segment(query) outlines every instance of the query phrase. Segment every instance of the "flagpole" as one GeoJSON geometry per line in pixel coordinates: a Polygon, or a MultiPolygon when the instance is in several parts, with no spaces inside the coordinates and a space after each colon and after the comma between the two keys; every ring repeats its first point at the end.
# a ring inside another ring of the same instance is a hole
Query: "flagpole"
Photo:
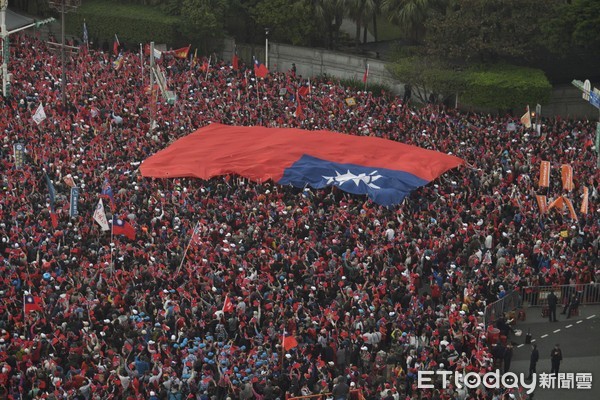
{"type": "Polygon", "coordinates": [[[205,82],[208,78],[208,75],[210,67],[212,56],[211,54],[209,57],[209,58],[206,71],[205,78],[205,82]]]}
{"type": "Polygon", "coordinates": [[[182,259],[179,266],[176,271],[176,274],[180,274],[179,273],[184,263],[187,253],[189,249],[197,227],[198,227],[199,222],[198,222],[195,227],[193,233],[192,231],[192,235],[189,240],[185,250],[183,254],[182,259]]]}
{"type": "Polygon", "coordinates": [[[143,89],[144,75],[144,69],[143,50],[143,46],[141,42],[140,45],[140,54],[141,72],[141,81],[142,87],[143,89]]]}

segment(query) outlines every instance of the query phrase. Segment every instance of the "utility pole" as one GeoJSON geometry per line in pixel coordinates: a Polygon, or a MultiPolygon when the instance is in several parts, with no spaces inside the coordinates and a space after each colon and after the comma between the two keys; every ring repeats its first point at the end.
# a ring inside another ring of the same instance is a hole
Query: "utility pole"
{"type": "Polygon", "coordinates": [[[265,66],[268,70],[269,66],[268,58],[269,54],[269,36],[270,28],[266,27],[265,28],[265,66]]]}
{"type": "Polygon", "coordinates": [[[77,9],[81,4],[81,0],[49,0],[49,6],[54,9],[61,13],[61,83],[61,87],[62,101],[63,107],[66,107],[66,76],[65,53],[65,14],[69,12],[77,9]]]}

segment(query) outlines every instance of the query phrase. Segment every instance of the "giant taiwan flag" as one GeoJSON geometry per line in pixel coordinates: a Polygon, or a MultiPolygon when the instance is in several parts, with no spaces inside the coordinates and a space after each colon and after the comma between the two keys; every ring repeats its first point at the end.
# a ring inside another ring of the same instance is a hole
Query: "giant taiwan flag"
{"type": "Polygon", "coordinates": [[[219,124],[211,124],[179,140],[145,160],[140,167],[143,176],[159,178],[194,177],[206,179],[221,175],[236,174],[257,182],[272,180],[283,185],[319,188],[333,185],[349,193],[367,195],[376,203],[387,206],[400,203],[411,191],[435,179],[448,170],[465,163],[462,159],[442,153],[379,138],[357,136],[327,131],[306,131],[301,129],[230,126],[219,124]]]}

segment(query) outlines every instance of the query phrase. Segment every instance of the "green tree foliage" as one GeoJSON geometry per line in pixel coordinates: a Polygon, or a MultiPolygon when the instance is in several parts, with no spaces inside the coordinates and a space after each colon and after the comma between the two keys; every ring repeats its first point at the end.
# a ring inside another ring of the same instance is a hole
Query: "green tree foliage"
{"type": "Polygon", "coordinates": [[[324,45],[328,48],[334,48],[339,38],[339,33],[346,10],[345,0],[300,0],[307,4],[309,8],[311,17],[316,21],[319,31],[325,32],[324,45]]]}
{"type": "Polygon", "coordinates": [[[361,28],[364,28],[364,32],[365,36],[363,40],[366,43],[366,39],[367,27],[369,22],[376,9],[376,5],[374,0],[347,0],[348,15],[355,21],[356,27],[355,43],[357,47],[361,41],[360,36],[361,32],[361,28]]]}
{"type": "Polygon", "coordinates": [[[492,66],[473,67],[465,73],[466,89],[462,95],[462,101],[468,104],[476,106],[504,110],[519,108],[527,104],[546,103],[549,99],[552,87],[542,70],[499,64],[492,66]]]}
{"type": "Polygon", "coordinates": [[[316,22],[311,18],[309,6],[304,2],[294,2],[292,3],[288,0],[263,0],[254,6],[251,11],[251,14],[256,26],[261,28],[270,27],[270,32],[269,37],[275,41],[307,46],[311,44],[311,40],[314,36],[317,30],[316,22]]]}
{"type": "Polygon", "coordinates": [[[548,49],[554,53],[561,54],[566,54],[573,50],[586,50],[597,54],[600,53],[600,1],[596,0],[573,0],[572,2],[561,4],[556,7],[554,17],[544,21],[542,28],[545,34],[548,49]]]}
{"type": "Polygon", "coordinates": [[[382,8],[389,21],[403,29],[408,38],[420,43],[424,39],[426,30],[425,24],[429,17],[437,11],[444,10],[449,0],[382,0],[382,8]]]}
{"type": "Polygon", "coordinates": [[[506,110],[520,107],[526,104],[546,103],[551,93],[552,87],[542,70],[504,64],[471,66],[463,69],[451,68],[430,58],[424,57],[412,56],[400,58],[396,63],[388,65],[388,70],[396,79],[412,85],[414,93],[420,101],[425,102],[431,92],[440,93],[444,98],[454,94],[460,94],[461,102],[469,105],[491,109],[506,110]]]}
{"type": "Polygon", "coordinates": [[[228,4],[226,0],[183,0],[181,8],[181,32],[193,42],[198,45],[201,51],[205,52],[210,49],[210,45],[214,40],[224,36],[224,28],[225,12],[228,8],[228,4]]]}
{"type": "Polygon", "coordinates": [[[451,57],[462,62],[496,62],[504,60],[528,60],[532,58],[535,48],[540,45],[542,36],[540,28],[541,22],[554,14],[553,7],[559,0],[547,0],[542,4],[537,0],[453,0],[447,8],[444,13],[438,13],[435,18],[429,18],[426,23],[427,35],[426,43],[432,54],[442,58],[447,58],[451,57]]]}
{"type": "Polygon", "coordinates": [[[432,58],[414,55],[409,57],[402,57],[396,62],[387,66],[388,71],[397,79],[402,82],[410,84],[413,89],[413,93],[422,103],[426,103],[430,92],[441,93],[444,97],[465,91],[466,84],[464,73],[446,66],[432,58]]]}
{"type": "Polygon", "coordinates": [[[140,43],[145,43],[153,40],[158,43],[166,43],[171,46],[187,44],[183,42],[178,30],[181,24],[178,17],[166,16],[157,8],[131,4],[126,4],[103,0],[88,0],[83,2],[76,13],[68,14],[65,20],[67,32],[81,38],[83,21],[86,21],[90,38],[101,43],[106,40],[111,44],[116,33],[123,44],[132,44],[136,46],[140,43]]]}

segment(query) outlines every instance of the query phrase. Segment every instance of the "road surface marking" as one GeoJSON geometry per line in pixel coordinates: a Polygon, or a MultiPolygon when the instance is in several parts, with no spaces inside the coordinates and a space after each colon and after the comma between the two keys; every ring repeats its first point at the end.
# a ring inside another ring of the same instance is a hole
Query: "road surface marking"
{"type": "Polygon", "coordinates": [[[548,336],[548,334],[545,334],[540,337],[543,338],[544,338],[548,336]]]}
{"type": "Polygon", "coordinates": [[[525,345],[523,344],[519,344],[517,347],[519,348],[525,345]]]}
{"type": "Polygon", "coordinates": [[[579,320],[575,323],[579,324],[583,322],[583,320],[579,320]]]}
{"type": "Polygon", "coordinates": [[[532,343],[536,341],[536,339],[532,339],[531,342],[532,343]]]}
{"type": "Polygon", "coordinates": [[[592,315],[586,318],[586,319],[590,320],[588,319],[591,319],[595,317],[595,313],[594,315],[592,315]]]}
{"type": "Polygon", "coordinates": [[[554,330],[553,333],[557,333],[560,332],[561,329],[556,329],[558,330],[554,330]]]}
{"type": "Polygon", "coordinates": [[[567,329],[573,326],[571,323],[569,326],[568,324],[565,328],[567,329]]]}

